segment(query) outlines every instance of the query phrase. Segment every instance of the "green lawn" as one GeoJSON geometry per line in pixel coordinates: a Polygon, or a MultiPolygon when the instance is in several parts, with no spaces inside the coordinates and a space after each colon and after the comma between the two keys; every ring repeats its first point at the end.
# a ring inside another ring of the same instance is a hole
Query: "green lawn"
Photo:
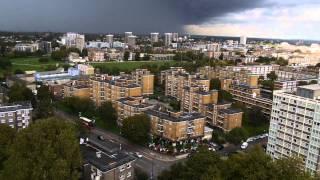
{"type": "Polygon", "coordinates": [[[92,63],[90,64],[96,68],[112,69],[117,69],[121,71],[131,71],[141,67],[145,65],[156,66],[160,66],[168,64],[169,65],[174,65],[178,63],[175,61],[129,61],[127,62],[112,62],[96,63],[92,63]]]}
{"type": "Polygon", "coordinates": [[[50,58],[49,57],[49,61],[45,63],[40,63],[38,60],[40,59],[37,57],[29,57],[27,58],[18,58],[10,59],[12,64],[13,69],[12,67],[13,72],[18,69],[25,71],[29,71],[33,70],[38,71],[45,71],[48,67],[57,66],[55,65],[61,66],[65,63],[61,62],[59,62],[55,61],[50,58]]]}

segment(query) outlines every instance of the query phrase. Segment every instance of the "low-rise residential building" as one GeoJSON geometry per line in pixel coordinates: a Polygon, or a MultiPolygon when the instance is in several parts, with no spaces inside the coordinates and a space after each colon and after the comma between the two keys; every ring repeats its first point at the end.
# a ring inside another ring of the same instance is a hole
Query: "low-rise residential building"
{"type": "Polygon", "coordinates": [[[100,74],[95,76],[90,79],[91,85],[91,99],[98,105],[102,105],[100,104],[107,101],[111,101],[113,102],[120,99],[128,97],[136,97],[144,95],[149,95],[153,94],[154,84],[154,75],[149,71],[145,69],[137,69],[131,74],[126,74],[122,73],[118,76],[112,76],[100,74]]]}
{"type": "Polygon", "coordinates": [[[78,63],[77,68],[80,72],[80,75],[92,75],[94,74],[94,70],[95,70],[93,66],[89,64],[79,64],[78,63]]]}
{"type": "Polygon", "coordinates": [[[90,86],[88,81],[75,81],[74,79],[74,81],[64,84],[64,88],[63,92],[64,94],[64,98],[69,97],[89,98],[90,98],[90,86]]]}
{"type": "Polygon", "coordinates": [[[88,53],[88,57],[89,61],[105,61],[105,52],[103,50],[95,49],[89,49],[88,53]]]}
{"type": "Polygon", "coordinates": [[[176,98],[177,100],[181,100],[183,97],[183,89],[186,87],[199,86],[204,91],[208,91],[210,86],[210,80],[205,78],[200,74],[190,74],[186,72],[183,68],[172,68],[168,70],[166,70],[161,72],[161,82],[162,80],[164,84],[165,82],[165,95],[168,96],[176,98]]]}
{"type": "Polygon", "coordinates": [[[63,67],[58,69],[54,71],[38,72],[35,73],[35,78],[36,82],[40,82],[50,84],[61,83],[65,83],[70,81],[71,79],[76,78],[80,75],[80,73],[78,69],[74,68],[69,68],[68,71],[64,71],[63,67]]]}
{"type": "Polygon", "coordinates": [[[120,126],[122,125],[122,121],[126,118],[140,114],[149,109],[155,108],[154,107],[154,105],[150,104],[147,103],[147,99],[142,97],[126,97],[128,98],[123,98],[116,101],[115,106],[118,116],[117,115],[118,119],[117,121],[120,126]]]}
{"type": "Polygon", "coordinates": [[[192,87],[187,87],[183,88],[182,96],[181,101],[181,110],[185,112],[196,112],[204,114],[206,110],[206,105],[212,104],[216,104],[218,101],[218,91],[216,90],[208,91],[204,90],[203,91],[201,87],[197,86],[190,86],[192,87]]]}
{"type": "Polygon", "coordinates": [[[8,104],[1,104],[0,107],[0,124],[6,124],[12,128],[18,129],[22,129],[28,127],[32,120],[32,111],[33,109],[30,102],[20,102],[22,103],[8,104]]]}
{"type": "Polygon", "coordinates": [[[108,140],[98,142],[96,141],[96,137],[92,137],[94,138],[90,138],[88,142],[84,142],[84,140],[80,140],[81,142],[80,148],[83,158],[83,175],[82,179],[87,180],[134,180],[134,164],[136,159],[134,157],[127,154],[121,151],[115,150],[115,148],[117,145],[108,140]]]}
{"type": "Polygon", "coordinates": [[[132,78],[137,84],[141,85],[142,89],[142,94],[145,95],[149,95],[153,94],[154,90],[154,76],[149,70],[145,69],[137,69],[131,73],[132,78]]]}
{"type": "Polygon", "coordinates": [[[270,116],[271,112],[272,105],[272,101],[271,99],[262,97],[261,92],[260,94],[260,89],[258,86],[258,76],[252,75],[253,76],[249,76],[247,83],[243,84],[244,83],[236,83],[234,80],[230,85],[228,91],[232,94],[233,98],[234,101],[240,102],[244,104],[248,107],[256,107],[261,108],[262,111],[265,115],[270,116]]]}
{"type": "Polygon", "coordinates": [[[39,45],[36,43],[30,43],[28,44],[16,44],[15,47],[15,51],[22,52],[27,52],[31,53],[35,52],[39,49],[39,45]]]}
{"type": "Polygon", "coordinates": [[[144,112],[150,117],[151,121],[151,133],[156,136],[166,139],[172,142],[201,138],[204,136],[205,121],[205,117],[198,113],[193,113],[171,112],[169,111],[165,112],[160,110],[151,109],[144,112]]]}
{"type": "Polygon", "coordinates": [[[250,65],[248,66],[230,66],[226,67],[227,70],[232,71],[239,71],[244,70],[248,71],[252,74],[255,74],[267,78],[267,74],[268,74],[273,71],[278,70],[280,66],[278,65],[250,65]]]}

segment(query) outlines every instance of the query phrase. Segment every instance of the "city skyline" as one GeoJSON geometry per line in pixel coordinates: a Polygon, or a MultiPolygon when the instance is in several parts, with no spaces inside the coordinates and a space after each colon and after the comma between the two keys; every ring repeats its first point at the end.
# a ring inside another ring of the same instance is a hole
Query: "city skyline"
{"type": "Polygon", "coordinates": [[[319,28],[320,3],[314,0],[309,0],[301,2],[296,0],[288,0],[279,2],[274,0],[260,0],[256,1],[244,0],[242,1],[234,0],[226,2],[219,0],[203,0],[195,2],[190,0],[178,1],[140,0],[132,2],[127,0],[89,1],[82,0],[76,1],[70,0],[64,1],[60,0],[52,1],[48,1],[32,0],[27,2],[20,0],[4,0],[0,8],[0,15],[7,18],[0,19],[0,24],[1,30],[8,31],[20,31],[63,32],[70,31],[92,33],[119,32],[131,31],[136,33],[159,32],[182,32],[197,35],[224,36],[243,36],[263,38],[297,39],[320,40],[320,33],[314,30],[319,28]]]}

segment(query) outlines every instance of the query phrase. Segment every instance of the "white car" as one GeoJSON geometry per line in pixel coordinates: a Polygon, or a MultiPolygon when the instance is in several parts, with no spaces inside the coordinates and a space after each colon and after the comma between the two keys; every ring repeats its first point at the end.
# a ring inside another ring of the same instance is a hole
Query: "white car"
{"type": "Polygon", "coordinates": [[[245,142],[241,145],[241,149],[243,149],[243,150],[247,148],[249,144],[246,142],[245,142]]]}
{"type": "Polygon", "coordinates": [[[143,156],[138,152],[135,153],[135,154],[138,158],[142,158],[143,156]]]}

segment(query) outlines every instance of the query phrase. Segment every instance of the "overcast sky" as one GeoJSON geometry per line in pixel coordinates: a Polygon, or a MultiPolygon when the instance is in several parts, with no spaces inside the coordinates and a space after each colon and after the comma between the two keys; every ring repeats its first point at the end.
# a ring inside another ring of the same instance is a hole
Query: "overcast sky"
{"type": "Polygon", "coordinates": [[[243,35],[254,37],[308,39],[320,40],[320,0],[206,0],[0,0],[0,30],[29,31],[54,31],[97,32],[99,33],[132,31],[136,33],[144,33],[153,31],[158,32],[172,32],[176,31],[202,35],[215,35],[238,36],[243,35]]]}

